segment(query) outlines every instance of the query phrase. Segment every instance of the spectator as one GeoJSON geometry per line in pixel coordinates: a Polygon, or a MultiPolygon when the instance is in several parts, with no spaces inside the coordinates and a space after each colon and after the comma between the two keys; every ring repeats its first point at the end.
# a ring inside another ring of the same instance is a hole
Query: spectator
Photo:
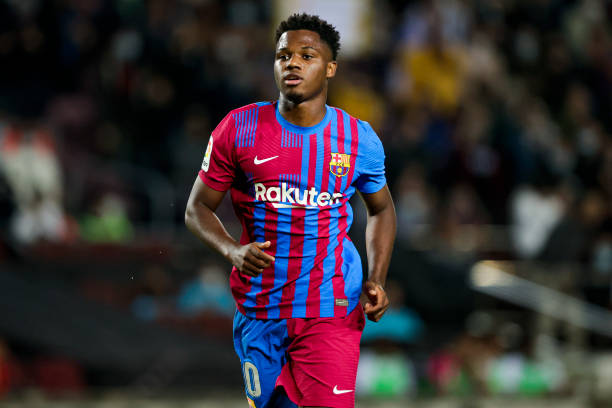
{"type": "Polygon", "coordinates": [[[69,224],[63,209],[63,190],[62,171],[57,154],[55,142],[49,130],[43,126],[26,123],[20,126],[15,124],[2,129],[0,152],[0,165],[14,194],[17,210],[12,219],[12,232],[18,241],[24,243],[32,243],[42,239],[53,241],[65,240],[69,238],[69,224]]]}

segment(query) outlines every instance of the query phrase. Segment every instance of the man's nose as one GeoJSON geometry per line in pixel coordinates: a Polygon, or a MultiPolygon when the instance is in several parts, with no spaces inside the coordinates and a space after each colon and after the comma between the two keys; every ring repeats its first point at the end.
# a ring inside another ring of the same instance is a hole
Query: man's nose
{"type": "Polygon", "coordinates": [[[287,69],[289,69],[296,68],[301,69],[301,66],[299,62],[299,56],[298,56],[294,54],[294,55],[291,56],[287,64],[287,69]]]}

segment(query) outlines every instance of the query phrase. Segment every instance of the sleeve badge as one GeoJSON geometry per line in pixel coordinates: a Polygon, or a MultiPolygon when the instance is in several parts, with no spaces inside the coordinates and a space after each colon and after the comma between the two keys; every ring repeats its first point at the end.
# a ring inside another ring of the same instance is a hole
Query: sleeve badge
{"type": "Polygon", "coordinates": [[[211,135],[209,139],[209,140],[205,154],[202,164],[201,169],[205,172],[207,172],[210,164],[211,155],[213,146],[213,136],[211,135]]]}

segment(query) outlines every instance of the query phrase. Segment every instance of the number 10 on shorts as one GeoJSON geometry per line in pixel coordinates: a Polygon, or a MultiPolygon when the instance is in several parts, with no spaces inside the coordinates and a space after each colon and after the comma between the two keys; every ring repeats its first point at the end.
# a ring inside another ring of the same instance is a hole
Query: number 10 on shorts
{"type": "Polygon", "coordinates": [[[246,361],[243,365],[243,373],[247,391],[253,398],[257,398],[261,396],[261,389],[258,371],[254,364],[250,362],[246,361]]]}

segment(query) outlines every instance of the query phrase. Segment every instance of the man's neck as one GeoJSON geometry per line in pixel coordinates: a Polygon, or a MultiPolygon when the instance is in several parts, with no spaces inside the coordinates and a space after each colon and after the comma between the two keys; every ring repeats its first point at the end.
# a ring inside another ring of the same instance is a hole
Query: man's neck
{"type": "Polygon", "coordinates": [[[295,103],[289,100],[281,94],[278,103],[278,109],[283,118],[292,124],[303,127],[311,127],[316,125],[322,121],[326,113],[325,100],[326,102],[326,95],[322,94],[310,100],[299,103],[295,103]]]}

